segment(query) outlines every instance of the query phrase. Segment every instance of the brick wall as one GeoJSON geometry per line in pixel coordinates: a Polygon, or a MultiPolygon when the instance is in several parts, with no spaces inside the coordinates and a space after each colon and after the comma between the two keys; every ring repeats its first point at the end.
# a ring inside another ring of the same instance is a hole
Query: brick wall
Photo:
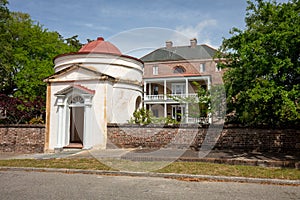
{"type": "Polygon", "coordinates": [[[45,126],[43,125],[0,125],[0,153],[3,152],[26,153],[40,153],[44,152],[45,132],[45,126]]]}
{"type": "Polygon", "coordinates": [[[154,125],[148,126],[128,125],[122,124],[124,125],[108,124],[108,140],[107,147],[112,148],[115,146],[119,148],[133,148],[138,147],[159,148],[163,147],[180,148],[185,148],[198,145],[208,146],[216,141],[215,149],[238,149],[247,151],[276,152],[294,152],[300,150],[300,130],[292,129],[279,130],[261,129],[225,127],[222,130],[219,127],[202,128],[191,125],[181,125],[180,128],[173,126],[162,126],[154,125]],[[221,130],[220,136],[217,130],[221,130]],[[208,137],[205,137],[209,131],[208,137]]]}
{"type": "MultiPolygon", "coordinates": [[[[138,147],[159,148],[163,147],[178,148],[188,148],[197,144],[205,146],[217,140],[214,149],[238,149],[248,151],[254,151],[291,152],[300,152],[300,130],[294,129],[275,130],[263,129],[224,127],[219,137],[215,130],[220,130],[220,127],[209,128],[211,129],[197,127],[193,125],[180,125],[180,129],[178,126],[162,126],[158,125],[144,126],[122,124],[124,125],[109,124],[107,128],[108,139],[107,146],[109,148],[116,146],[119,148],[134,148],[138,147]],[[209,131],[208,137],[205,137],[208,131],[209,131]]],[[[45,125],[0,125],[0,152],[29,153],[40,153],[44,152],[45,133],[45,125]]]]}

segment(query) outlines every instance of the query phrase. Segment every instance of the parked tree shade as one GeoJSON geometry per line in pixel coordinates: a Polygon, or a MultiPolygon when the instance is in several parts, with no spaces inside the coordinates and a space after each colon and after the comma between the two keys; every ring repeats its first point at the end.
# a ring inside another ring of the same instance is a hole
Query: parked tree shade
{"type": "Polygon", "coordinates": [[[245,20],[246,24],[245,30],[240,30],[234,27],[231,31],[232,37],[228,39],[224,39],[221,47],[219,56],[226,57],[228,62],[221,66],[229,69],[225,74],[224,79],[227,95],[228,112],[233,116],[232,121],[249,125],[289,126],[300,125],[300,119],[300,39],[300,1],[296,0],[292,0],[287,3],[278,3],[271,1],[256,0],[255,2],[248,1],[248,6],[245,20]]]}

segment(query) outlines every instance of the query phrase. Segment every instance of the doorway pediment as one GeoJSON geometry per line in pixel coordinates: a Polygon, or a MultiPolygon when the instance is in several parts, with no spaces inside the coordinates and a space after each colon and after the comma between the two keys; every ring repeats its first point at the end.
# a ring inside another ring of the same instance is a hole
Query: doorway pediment
{"type": "Polygon", "coordinates": [[[93,95],[95,94],[95,90],[88,89],[88,88],[78,84],[73,84],[75,85],[72,85],[66,88],[59,91],[55,94],[56,96],[61,95],[66,95],[70,93],[74,93],[75,92],[81,94],[88,94],[93,95]]]}

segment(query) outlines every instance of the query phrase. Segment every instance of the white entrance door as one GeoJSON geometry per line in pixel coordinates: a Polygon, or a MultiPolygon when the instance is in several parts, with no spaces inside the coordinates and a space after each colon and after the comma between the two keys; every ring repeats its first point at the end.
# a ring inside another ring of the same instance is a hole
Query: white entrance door
{"type": "Polygon", "coordinates": [[[177,120],[175,121],[181,122],[183,119],[185,115],[185,106],[183,105],[173,105],[172,108],[172,118],[175,119],[177,120]]]}

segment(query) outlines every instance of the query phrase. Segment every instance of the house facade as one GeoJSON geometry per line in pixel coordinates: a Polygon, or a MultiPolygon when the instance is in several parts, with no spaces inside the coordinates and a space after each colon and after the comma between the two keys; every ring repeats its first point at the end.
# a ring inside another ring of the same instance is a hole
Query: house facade
{"type": "Polygon", "coordinates": [[[222,70],[218,68],[218,64],[214,59],[217,50],[205,45],[198,45],[196,39],[191,39],[189,45],[185,46],[173,46],[172,41],[167,41],[165,47],[157,49],[141,58],[144,63],[144,73],[143,77],[144,87],[144,106],[151,111],[155,117],[168,117],[184,123],[197,123],[201,122],[206,123],[211,123],[212,118],[208,115],[204,115],[197,117],[192,115],[193,110],[188,102],[182,102],[178,101],[177,97],[184,99],[193,98],[197,97],[198,86],[208,90],[213,85],[222,84],[222,70]]]}
{"type": "Polygon", "coordinates": [[[197,97],[198,86],[208,90],[214,85],[222,84],[222,73],[213,58],[217,51],[206,45],[197,45],[197,40],[193,38],[188,46],[173,46],[171,41],[166,42],[166,47],[160,48],[139,59],[122,54],[117,47],[100,37],[96,40],[85,45],[77,52],[60,55],[54,58],[54,74],[44,80],[47,84],[46,128],[45,151],[61,150],[68,147],[75,147],[87,149],[94,148],[106,149],[107,140],[107,123],[127,123],[132,116],[134,111],[142,107],[142,104],[157,117],[168,117],[184,123],[197,123],[202,122],[211,123],[211,117],[207,115],[196,117],[192,115],[191,103],[185,102],[180,102],[174,98],[182,98],[197,97]]]}
{"type": "Polygon", "coordinates": [[[88,149],[93,147],[102,148],[106,148],[107,140],[107,123],[126,123],[130,118],[135,110],[141,106],[143,90],[142,85],[143,62],[136,58],[121,54],[120,50],[114,45],[100,37],[100,38],[85,45],[77,52],[60,55],[54,58],[54,67],[55,73],[51,76],[44,80],[47,84],[46,127],[46,135],[45,150],[50,151],[61,150],[66,147],[70,147],[76,145],[80,148],[88,149]]]}

